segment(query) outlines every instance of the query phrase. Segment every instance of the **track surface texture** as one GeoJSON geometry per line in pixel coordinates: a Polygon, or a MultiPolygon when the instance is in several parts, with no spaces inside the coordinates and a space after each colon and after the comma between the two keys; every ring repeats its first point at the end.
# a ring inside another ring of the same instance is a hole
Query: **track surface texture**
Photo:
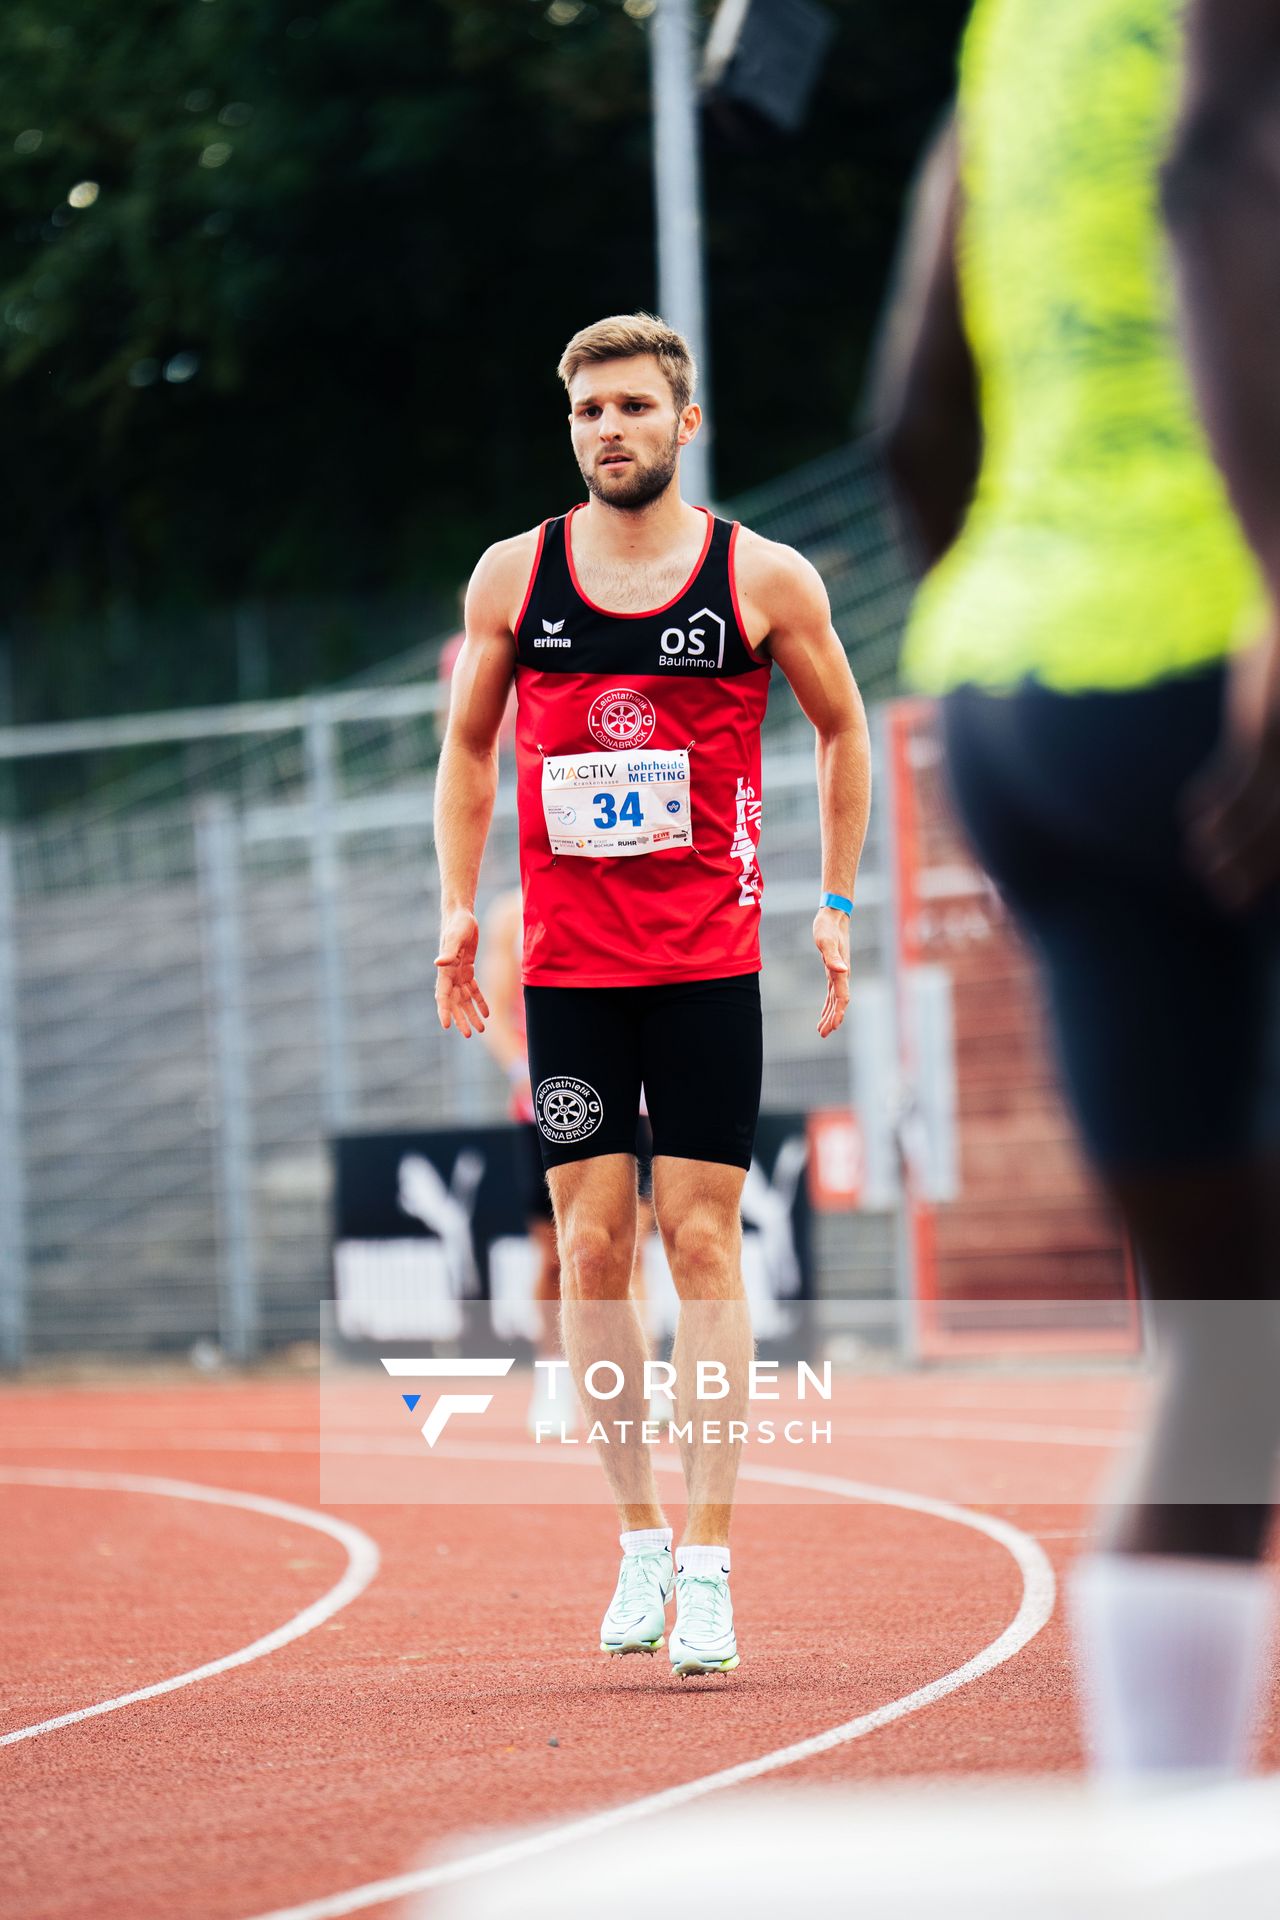
{"type": "MultiPolygon", "coordinates": [[[[0,1673],[0,1850],[6,1920],[247,1920],[286,1911],[402,1913],[395,1900],[321,1905],[458,1853],[477,1854],[531,1822],[567,1823],[777,1752],[909,1697],[976,1659],[1020,1619],[1024,1630],[989,1666],[824,1750],[775,1766],[753,1790],[926,1775],[1070,1774],[1081,1769],[1067,1638],[1053,1580],[1087,1544],[1091,1496],[1138,1408],[1139,1384],[1122,1373],[878,1375],[840,1381],[837,1443],[798,1462],[771,1450],[768,1469],[844,1479],[845,1492],[753,1482],[735,1520],[733,1585],[743,1665],[731,1678],[674,1683],[664,1654],[610,1661],[596,1653],[596,1629],[616,1572],[616,1530],[588,1459],[561,1468],[556,1504],[508,1505],[526,1389],[513,1378],[472,1447],[458,1446],[459,1497],[453,1504],[321,1507],[315,1380],[257,1378],[16,1385],[0,1397],[0,1673]],[[206,1675],[138,1700],[126,1697],[209,1666],[206,1675]],[[86,1708],[124,1699],[110,1710],[48,1726],[86,1708]],[[883,1497],[854,1497],[850,1482],[871,1483],[883,1497]]],[[[1280,1766],[1280,1700],[1273,1691],[1264,1719],[1262,1765],[1280,1766]]],[[[679,1476],[661,1479],[679,1538],[679,1476]]],[[[643,1848],[643,1815],[619,1844],[643,1848]]]]}

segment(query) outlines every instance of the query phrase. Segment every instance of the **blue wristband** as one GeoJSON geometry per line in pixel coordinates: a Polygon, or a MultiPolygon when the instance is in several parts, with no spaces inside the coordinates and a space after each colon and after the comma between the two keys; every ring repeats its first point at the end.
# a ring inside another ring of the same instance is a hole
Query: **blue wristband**
{"type": "Polygon", "coordinates": [[[834,908],[851,916],[853,901],[833,892],[822,892],[819,904],[820,908],[834,908]]]}

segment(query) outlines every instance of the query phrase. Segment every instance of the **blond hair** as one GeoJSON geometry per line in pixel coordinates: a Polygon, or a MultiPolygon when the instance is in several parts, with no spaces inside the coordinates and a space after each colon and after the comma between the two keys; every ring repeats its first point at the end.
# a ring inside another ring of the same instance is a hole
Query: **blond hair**
{"type": "Polygon", "coordinates": [[[568,342],[559,361],[558,374],[567,390],[582,366],[645,354],[655,357],[671,389],[677,414],[682,413],[692,400],[698,373],[686,339],[657,316],[641,312],[608,317],[579,330],[568,342]]]}

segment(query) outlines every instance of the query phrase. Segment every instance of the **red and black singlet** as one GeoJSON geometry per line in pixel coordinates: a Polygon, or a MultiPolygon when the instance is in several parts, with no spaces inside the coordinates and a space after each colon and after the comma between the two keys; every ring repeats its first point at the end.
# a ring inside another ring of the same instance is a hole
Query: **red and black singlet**
{"type": "Polygon", "coordinates": [[[751,655],[739,614],[732,567],[738,527],[708,514],[704,547],[690,580],[666,606],[641,613],[608,612],[593,605],[578,586],[571,551],[571,514],[544,523],[524,606],[516,623],[517,755],[520,856],[524,906],[523,981],[529,985],[620,986],[715,978],[758,971],[762,878],[756,853],[762,813],[760,732],[770,683],[769,663],[751,655]],[[547,789],[553,775],[573,781],[573,791],[547,789]]]}

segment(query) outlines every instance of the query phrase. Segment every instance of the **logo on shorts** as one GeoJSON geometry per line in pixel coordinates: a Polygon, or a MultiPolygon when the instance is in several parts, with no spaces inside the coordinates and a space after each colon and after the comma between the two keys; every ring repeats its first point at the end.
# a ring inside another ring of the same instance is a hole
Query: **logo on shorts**
{"type": "Polygon", "coordinates": [[[594,1088],[576,1077],[558,1076],[541,1081],[534,1098],[536,1122],[540,1132],[553,1144],[574,1144],[589,1137],[599,1129],[603,1119],[603,1102],[594,1088]]]}
{"type": "Polygon", "coordinates": [[[592,703],[588,715],[588,727],[592,737],[598,744],[607,748],[639,747],[649,743],[656,725],[656,711],[646,696],[628,687],[615,687],[604,692],[592,703]]]}

